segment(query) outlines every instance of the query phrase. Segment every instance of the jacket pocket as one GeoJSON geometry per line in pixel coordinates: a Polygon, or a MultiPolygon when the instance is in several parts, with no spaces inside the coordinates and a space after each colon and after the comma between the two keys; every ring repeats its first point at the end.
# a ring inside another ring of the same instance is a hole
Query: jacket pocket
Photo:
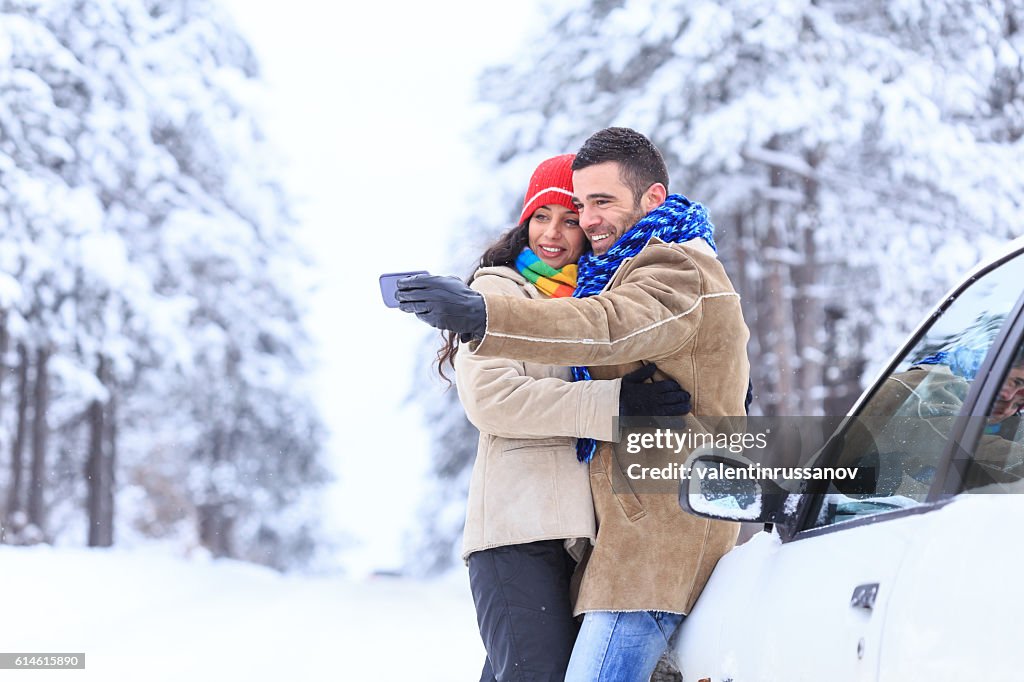
{"type": "Polygon", "coordinates": [[[500,451],[502,454],[513,453],[520,451],[526,451],[549,450],[553,451],[570,449],[573,444],[573,439],[569,437],[548,437],[550,438],[530,439],[504,439],[500,451]]]}
{"type": "Polygon", "coordinates": [[[612,495],[618,503],[627,519],[632,522],[644,517],[647,512],[638,496],[634,492],[628,478],[622,471],[617,458],[614,454],[613,449],[610,445],[606,444],[601,447],[595,456],[600,457],[602,471],[599,473],[607,478],[612,495]]]}

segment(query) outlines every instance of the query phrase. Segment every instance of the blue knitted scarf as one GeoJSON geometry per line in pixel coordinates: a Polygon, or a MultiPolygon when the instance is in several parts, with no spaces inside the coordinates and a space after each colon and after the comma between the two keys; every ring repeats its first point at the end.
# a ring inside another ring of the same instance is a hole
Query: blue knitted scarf
{"type": "MultiPolygon", "coordinates": [[[[691,202],[683,195],[673,194],[667,197],[665,202],[642,219],[632,228],[622,235],[604,255],[585,254],[579,259],[577,284],[573,297],[581,298],[599,294],[609,282],[624,259],[636,256],[654,236],[667,243],[680,243],[702,237],[717,253],[717,247],[713,237],[714,227],[703,204],[691,202]]],[[[577,459],[582,462],[589,462],[597,449],[594,439],[577,439],[577,459]]],[[[572,367],[572,374],[575,381],[591,380],[591,375],[586,367],[572,367]]]]}
{"type": "Polygon", "coordinates": [[[913,365],[946,365],[953,374],[972,382],[976,376],[988,348],[974,349],[957,347],[950,350],[942,350],[920,359],[913,363],[913,365]]]}

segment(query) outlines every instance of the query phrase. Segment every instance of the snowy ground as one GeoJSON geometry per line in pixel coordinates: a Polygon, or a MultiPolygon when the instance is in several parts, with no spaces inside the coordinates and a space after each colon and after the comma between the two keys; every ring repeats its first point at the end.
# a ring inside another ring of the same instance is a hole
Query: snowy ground
{"type": "Polygon", "coordinates": [[[197,680],[353,681],[399,679],[398,670],[408,670],[409,679],[445,681],[477,679],[483,657],[468,586],[462,572],[442,582],[423,583],[405,579],[377,578],[358,581],[342,577],[293,577],[235,561],[185,560],[153,548],[129,550],[96,550],[0,547],[0,574],[4,587],[0,601],[0,652],[86,653],[86,670],[0,671],[0,679],[44,681],[197,680]]]}

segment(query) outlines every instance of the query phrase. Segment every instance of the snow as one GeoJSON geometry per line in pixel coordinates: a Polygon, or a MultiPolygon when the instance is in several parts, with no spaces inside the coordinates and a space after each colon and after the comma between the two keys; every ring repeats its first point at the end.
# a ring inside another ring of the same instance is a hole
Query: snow
{"type": "Polygon", "coordinates": [[[17,280],[4,272],[0,272],[0,306],[6,307],[11,305],[19,299],[21,295],[21,287],[17,280]]]}
{"type": "Polygon", "coordinates": [[[725,518],[742,521],[742,520],[755,521],[760,517],[762,508],[762,499],[760,495],[753,496],[751,500],[740,501],[734,496],[711,498],[701,495],[690,494],[689,501],[691,508],[695,511],[715,516],[719,518],[725,518]]]}
{"type": "Polygon", "coordinates": [[[464,571],[432,583],[385,577],[358,580],[337,576],[284,575],[251,564],[203,557],[181,558],[156,544],[133,550],[101,550],[0,547],[0,557],[6,589],[0,627],[0,641],[5,652],[86,653],[85,671],[0,672],[3,680],[175,680],[346,680],[397,679],[407,673],[416,681],[476,679],[484,657],[464,571]]]}

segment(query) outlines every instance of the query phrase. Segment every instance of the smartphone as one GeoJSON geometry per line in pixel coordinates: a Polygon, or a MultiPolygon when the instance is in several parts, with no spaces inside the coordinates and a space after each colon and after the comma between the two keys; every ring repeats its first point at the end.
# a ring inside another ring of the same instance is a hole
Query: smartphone
{"type": "Polygon", "coordinates": [[[382,298],[386,306],[392,308],[398,307],[399,303],[396,298],[397,286],[397,281],[403,278],[414,275],[429,274],[427,271],[414,271],[410,272],[388,273],[380,275],[379,279],[382,298]]]}

